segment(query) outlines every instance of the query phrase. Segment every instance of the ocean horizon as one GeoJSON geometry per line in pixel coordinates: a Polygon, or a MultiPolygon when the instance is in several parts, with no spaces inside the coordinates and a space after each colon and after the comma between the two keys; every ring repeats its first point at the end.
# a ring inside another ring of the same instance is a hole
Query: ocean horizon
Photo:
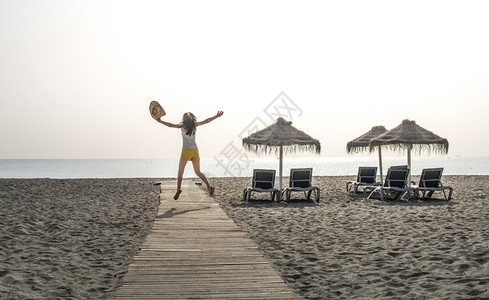
{"type": "MultiPolygon", "coordinates": [[[[175,178],[177,174],[178,159],[0,159],[0,178],[48,178],[59,179],[82,178],[175,178]]],[[[343,176],[356,175],[359,166],[378,166],[378,157],[364,157],[346,156],[344,157],[284,157],[283,164],[283,176],[288,176],[291,168],[300,168],[313,167],[313,176],[343,176]]],[[[251,177],[254,168],[276,169],[278,174],[279,162],[278,158],[269,158],[257,157],[244,160],[219,157],[201,159],[201,171],[209,177],[251,177]]],[[[444,167],[444,175],[489,175],[489,157],[412,157],[412,175],[420,175],[422,168],[444,167]]],[[[407,165],[406,157],[384,157],[383,162],[384,175],[390,165],[407,165]]],[[[184,177],[189,178],[196,177],[190,162],[186,168],[184,177]]]]}

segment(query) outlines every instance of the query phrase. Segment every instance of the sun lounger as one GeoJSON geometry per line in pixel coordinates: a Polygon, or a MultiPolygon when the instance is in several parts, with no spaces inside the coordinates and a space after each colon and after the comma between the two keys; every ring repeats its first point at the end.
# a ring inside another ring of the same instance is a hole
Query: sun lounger
{"type": "Polygon", "coordinates": [[[443,172],[443,168],[430,168],[428,169],[423,169],[421,175],[418,187],[416,187],[416,194],[417,198],[424,199],[426,194],[430,199],[434,192],[439,191],[443,193],[445,200],[450,200],[452,196],[453,188],[449,186],[444,186],[441,181],[442,174],[443,172]],[[450,191],[447,198],[446,190],[450,191]],[[420,198],[420,193],[422,195],[420,198]]]}
{"type": "MultiPolygon", "coordinates": [[[[406,194],[408,195],[408,199],[411,199],[411,191],[415,196],[415,188],[409,187],[407,182],[410,169],[403,167],[396,166],[388,169],[384,185],[378,186],[372,186],[368,187],[371,191],[367,198],[371,198],[374,193],[378,192],[382,201],[386,199],[388,195],[392,193],[396,196],[392,197],[397,200],[401,195],[406,194]]],[[[364,190],[364,196],[367,189],[367,186],[364,190]]]]}
{"type": "MultiPolygon", "coordinates": [[[[376,184],[378,183],[364,185],[363,188],[363,197],[365,198],[369,198],[365,195],[367,195],[367,193],[371,193],[374,190],[380,186],[384,185],[384,187],[387,183],[387,178],[389,177],[386,177],[386,181],[385,179],[384,183],[376,184]]],[[[400,165],[396,166],[390,166],[388,170],[388,174],[389,172],[389,170],[404,169],[408,169],[408,166],[406,165],[400,165]]]]}
{"type": "Polygon", "coordinates": [[[280,191],[274,187],[275,181],[275,177],[276,171],[267,169],[254,169],[253,171],[252,186],[245,188],[243,192],[243,196],[244,200],[249,201],[251,198],[252,191],[253,192],[265,193],[264,192],[270,193],[272,202],[280,191]]]}
{"type": "Polygon", "coordinates": [[[303,168],[299,169],[291,169],[289,183],[289,187],[285,189],[286,201],[290,201],[291,193],[294,192],[304,192],[304,196],[309,200],[313,191],[314,193],[316,202],[319,202],[320,196],[320,191],[319,187],[312,185],[312,168],[303,168]]]}
{"type": "Polygon", "coordinates": [[[346,190],[348,193],[352,191],[352,189],[355,194],[358,192],[358,187],[367,186],[380,186],[381,184],[382,183],[376,181],[377,169],[377,167],[359,167],[358,170],[357,180],[355,181],[351,181],[347,182],[346,186],[346,190]]]}

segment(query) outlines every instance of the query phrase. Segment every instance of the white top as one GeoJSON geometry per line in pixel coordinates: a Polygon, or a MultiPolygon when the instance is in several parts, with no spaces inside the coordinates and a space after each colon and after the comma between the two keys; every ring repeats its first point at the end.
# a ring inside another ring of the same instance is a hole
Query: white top
{"type": "Polygon", "coordinates": [[[195,134],[194,134],[190,136],[186,134],[184,130],[181,131],[183,141],[182,148],[185,149],[197,148],[197,145],[195,139],[195,134]]]}

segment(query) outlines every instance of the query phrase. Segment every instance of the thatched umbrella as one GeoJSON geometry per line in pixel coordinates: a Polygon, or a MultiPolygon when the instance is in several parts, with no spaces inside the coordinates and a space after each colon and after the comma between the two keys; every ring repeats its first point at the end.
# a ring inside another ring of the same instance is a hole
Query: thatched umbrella
{"type": "MultiPolygon", "coordinates": [[[[252,134],[248,138],[243,138],[242,142],[245,149],[249,151],[266,153],[268,154],[272,152],[279,153],[279,168],[280,190],[282,190],[283,153],[294,153],[300,151],[310,151],[319,154],[321,149],[320,142],[303,132],[290,125],[293,123],[282,118],[278,118],[277,122],[263,129],[252,134]]],[[[279,201],[281,196],[279,195],[279,201]]]]}
{"type": "MultiPolygon", "coordinates": [[[[430,131],[425,129],[418,125],[413,121],[407,120],[403,120],[403,122],[398,126],[382,135],[371,140],[370,145],[370,151],[379,146],[393,150],[407,150],[407,159],[409,168],[411,169],[411,150],[419,151],[417,152],[420,153],[424,150],[431,152],[448,153],[449,144],[447,139],[442,138],[430,131]]],[[[409,185],[411,181],[411,173],[410,171],[409,180],[409,185]]]]}
{"type": "MultiPolygon", "coordinates": [[[[363,152],[369,150],[370,145],[370,141],[374,138],[379,136],[387,132],[387,129],[383,126],[374,126],[371,130],[359,137],[347,143],[347,153],[350,154],[354,153],[363,152]]],[[[380,182],[383,182],[383,178],[382,159],[381,146],[378,147],[379,162],[380,178],[380,182]]]]}

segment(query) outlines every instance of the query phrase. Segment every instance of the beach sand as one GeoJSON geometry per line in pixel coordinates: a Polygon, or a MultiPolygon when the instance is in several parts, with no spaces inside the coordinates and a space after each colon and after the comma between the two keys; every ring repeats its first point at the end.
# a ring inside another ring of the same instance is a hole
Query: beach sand
{"type": "MultiPolygon", "coordinates": [[[[238,225],[251,236],[272,266],[299,295],[307,299],[354,298],[373,299],[452,298],[489,298],[489,213],[488,200],[489,176],[444,176],[444,183],[455,187],[452,201],[436,200],[417,202],[367,200],[345,193],[345,184],[355,176],[341,177],[315,177],[313,183],[321,188],[321,200],[319,204],[297,200],[286,203],[271,203],[268,199],[243,203],[242,189],[250,184],[251,178],[212,178],[211,183],[216,186],[215,200],[238,225]]],[[[151,227],[158,204],[159,187],[152,185],[157,179],[76,179],[70,180],[34,179],[0,179],[0,299],[50,298],[110,299],[121,283],[128,266],[151,227]]]]}
{"type": "Polygon", "coordinates": [[[0,299],[102,299],[111,298],[122,279],[132,258],[151,227],[158,206],[159,187],[152,185],[156,180],[144,179],[87,179],[65,180],[35,179],[0,179],[0,299]]]}
{"type": "MultiPolygon", "coordinates": [[[[354,298],[371,299],[420,299],[489,298],[489,176],[444,176],[444,184],[452,186],[455,190],[451,201],[437,200],[418,202],[366,200],[345,194],[345,185],[348,180],[353,180],[355,176],[314,178],[314,184],[321,188],[321,200],[319,205],[309,202],[272,203],[268,201],[257,201],[244,204],[241,200],[243,187],[251,183],[251,179],[221,179],[213,181],[216,186],[216,199],[241,228],[248,232],[272,265],[290,286],[300,295],[308,299],[354,298]]],[[[434,197],[444,197],[435,193],[434,197]]]]}

